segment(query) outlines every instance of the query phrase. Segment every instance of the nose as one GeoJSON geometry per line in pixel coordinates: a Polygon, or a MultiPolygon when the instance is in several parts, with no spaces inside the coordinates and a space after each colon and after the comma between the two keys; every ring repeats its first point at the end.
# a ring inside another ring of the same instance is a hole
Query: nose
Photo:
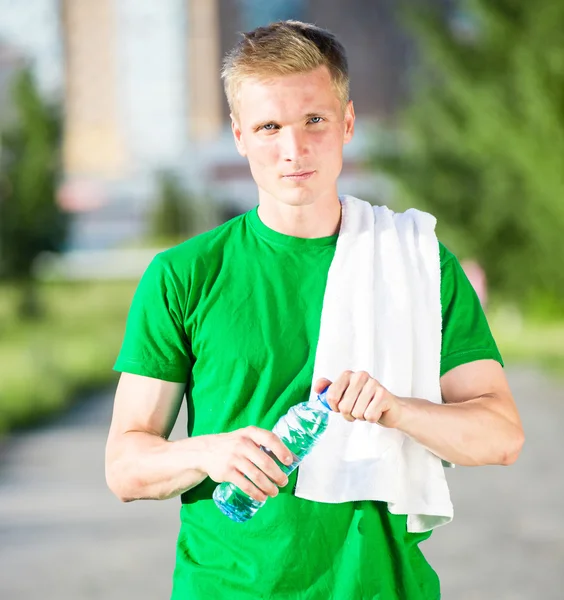
{"type": "Polygon", "coordinates": [[[283,160],[287,162],[299,162],[308,152],[308,148],[306,134],[301,128],[286,127],[281,130],[281,152],[283,160]]]}

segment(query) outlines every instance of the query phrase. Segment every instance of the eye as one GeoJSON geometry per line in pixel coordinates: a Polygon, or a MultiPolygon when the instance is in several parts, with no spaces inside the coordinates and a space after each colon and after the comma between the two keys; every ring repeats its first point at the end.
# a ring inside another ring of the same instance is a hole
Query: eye
{"type": "Polygon", "coordinates": [[[266,131],[272,131],[276,130],[278,126],[276,124],[272,123],[268,123],[259,128],[266,131]]]}
{"type": "Polygon", "coordinates": [[[320,123],[324,120],[323,118],[318,116],[315,116],[310,118],[309,122],[315,124],[320,123]]]}

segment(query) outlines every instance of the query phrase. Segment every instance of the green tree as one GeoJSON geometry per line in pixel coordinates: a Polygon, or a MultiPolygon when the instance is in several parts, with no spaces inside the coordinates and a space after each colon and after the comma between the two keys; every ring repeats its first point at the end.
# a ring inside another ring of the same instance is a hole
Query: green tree
{"type": "Polygon", "coordinates": [[[422,64],[415,77],[414,94],[399,122],[391,152],[379,153],[375,160],[377,168],[386,172],[398,183],[400,203],[413,205],[433,213],[439,220],[438,231],[443,240],[463,257],[474,257],[484,266],[492,289],[524,306],[550,303],[560,309],[564,304],[564,79],[564,4],[550,0],[496,0],[470,0],[457,6],[465,10],[449,17],[429,9],[411,15],[410,21],[419,47],[422,64]]]}
{"type": "Polygon", "coordinates": [[[199,228],[198,208],[194,199],[184,188],[174,173],[164,170],[157,175],[157,200],[152,216],[152,234],[156,240],[163,241],[167,244],[179,243],[198,232],[199,228]]]}
{"type": "Polygon", "coordinates": [[[64,242],[67,230],[66,217],[56,202],[56,193],[60,172],[60,159],[61,119],[58,111],[42,100],[30,70],[24,70],[15,77],[12,96],[16,111],[16,120],[0,133],[0,274],[3,278],[15,282],[21,289],[20,315],[24,317],[34,317],[40,314],[33,268],[35,260],[43,251],[60,251],[64,242]]]}

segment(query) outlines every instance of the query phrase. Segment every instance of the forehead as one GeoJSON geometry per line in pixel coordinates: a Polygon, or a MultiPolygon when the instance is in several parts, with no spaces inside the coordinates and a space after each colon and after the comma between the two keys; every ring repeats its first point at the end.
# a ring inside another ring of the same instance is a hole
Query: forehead
{"type": "Polygon", "coordinates": [[[255,120],[265,118],[274,119],[315,112],[337,112],[340,107],[340,100],[327,67],[321,67],[311,72],[269,77],[248,77],[241,81],[238,92],[238,111],[241,119],[251,118],[255,120]]]}

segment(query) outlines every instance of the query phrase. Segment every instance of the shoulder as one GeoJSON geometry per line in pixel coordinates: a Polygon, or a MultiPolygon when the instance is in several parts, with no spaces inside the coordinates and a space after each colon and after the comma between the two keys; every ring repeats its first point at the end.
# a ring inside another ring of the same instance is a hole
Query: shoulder
{"type": "Polygon", "coordinates": [[[163,269],[173,274],[183,274],[200,265],[204,266],[214,261],[214,257],[221,256],[226,246],[243,234],[245,215],[243,214],[228,221],[221,225],[187,240],[156,255],[153,261],[163,269]]]}
{"type": "Polygon", "coordinates": [[[387,222],[389,226],[395,227],[399,234],[411,234],[417,236],[426,236],[432,238],[436,237],[435,231],[437,220],[432,214],[415,208],[410,208],[401,212],[397,212],[385,205],[372,205],[375,220],[387,222]]]}
{"type": "Polygon", "coordinates": [[[395,225],[398,231],[408,231],[419,240],[418,247],[421,242],[421,238],[425,238],[429,241],[433,240],[433,244],[438,244],[440,268],[442,273],[452,268],[456,268],[459,264],[455,255],[437,238],[435,228],[436,230],[437,220],[432,214],[414,208],[410,208],[403,212],[395,212],[386,206],[375,206],[374,211],[376,216],[384,214],[393,219],[395,225]]]}
{"type": "MultiPolygon", "coordinates": [[[[372,205],[372,209],[376,220],[380,219],[387,222],[391,225],[395,226],[399,233],[407,231],[418,238],[423,235],[438,243],[440,264],[441,270],[449,265],[455,266],[458,262],[455,255],[436,237],[436,231],[437,219],[430,213],[414,208],[410,208],[402,212],[397,212],[385,205],[372,205]]],[[[368,203],[351,196],[343,196],[342,200],[350,206],[356,206],[368,203]]]]}
{"type": "Polygon", "coordinates": [[[376,215],[381,214],[385,214],[393,218],[396,228],[401,229],[408,229],[418,236],[426,235],[437,240],[439,251],[439,257],[441,270],[450,264],[454,265],[458,263],[456,256],[436,237],[436,231],[437,219],[430,213],[419,210],[414,208],[410,208],[403,212],[396,212],[385,206],[375,206],[374,211],[376,215]]]}
{"type": "Polygon", "coordinates": [[[448,264],[455,265],[458,261],[455,255],[439,240],[439,247],[440,261],[441,269],[446,268],[448,264]]]}

